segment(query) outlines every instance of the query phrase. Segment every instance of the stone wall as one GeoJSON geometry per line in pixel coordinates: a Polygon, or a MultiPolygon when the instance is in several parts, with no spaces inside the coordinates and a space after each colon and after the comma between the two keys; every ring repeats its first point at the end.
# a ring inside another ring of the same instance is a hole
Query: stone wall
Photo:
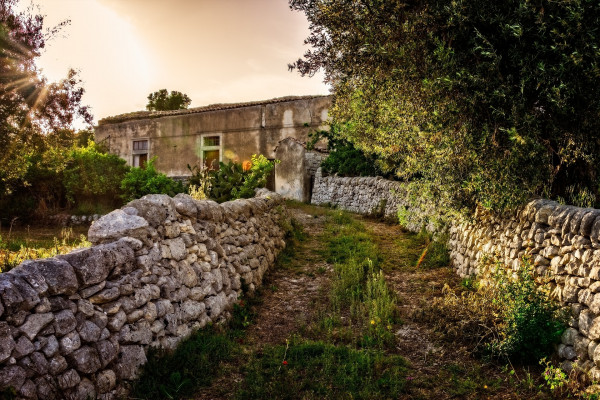
{"type": "Polygon", "coordinates": [[[152,346],[172,349],[195,329],[226,319],[233,304],[241,293],[243,282],[252,290],[260,284],[264,273],[274,262],[276,256],[285,245],[283,224],[287,216],[281,196],[263,189],[254,198],[218,204],[211,201],[196,201],[186,195],[178,195],[173,198],[163,195],[149,195],[101,218],[90,227],[89,239],[95,246],[53,258],[25,262],[9,272],[0,274],[0,389],[14,386],[20,398],[119,399],[146,360],[146,351],[152,346]]]}
{"type": "MultiPolygon", "coordinates": [[[[509,268],[518,269],[523,256],[530,256],[537,275],[545,277],[554,297],[570,308],[572,314],[567,329],[557,350],[560,357],[564,360],[563,367],[568,371],[575,361],[596,381],[600,380],[600,290],[600,210],[561,205],[550,200],[534,200],[513,214],[497,218],[479,211],[472,222],[458,222],[449,227],[449,247],[452,264],[460,276],[464,277],[477,275],[480,271],[482,258],[487,255],[502,261],[509,268]]],[[[403,196],[402,184],[377,178],[345,178],[333,176],[323,176],[318,170],[313,193],[313,203],[334,205],[347,210],[363,214],[372,214],[379,204],[385,203],[385,215],[394,216],[399,207],[409,207],[403,196]]],[[[413,230],[420,229],[417,225],[409,228],[413,230]]],[[[418,212],[412,208],[407,212],[418,212]]]]}
{"type": "Polygon", "coordinates": [[[405,191],[400,182],[386,180],[380,177],[341,177],[324,175],[320,168],[316,171],[311,203],[317,205],[333,205],[352,212],[367,215],[382,215],[387,218],[397,218],[398,207],[406,207],[408,203],[403,195],[405,191]]]}
{"type": "Polygon", "coordinates": [[[477,213],[474,223],[457,224],[451,227],[449,245],[452,263],[461,277],[479,274],[481,266],[480,260],[486,255],[493,256],[510,268],[518,270],[523,256],[528,256],[532,261],[537,275],[547,279],[553,296],[571,309],[570,326],[562,337],[562,343],[558,348],[558,355],[565,360],[563,367],[568,371],[574,361],[595,380],[600,380],[600,330],[600,210],[561,205],[550,200],[534,200],[514,214],[499,218],[481,212],[477,213]]]}

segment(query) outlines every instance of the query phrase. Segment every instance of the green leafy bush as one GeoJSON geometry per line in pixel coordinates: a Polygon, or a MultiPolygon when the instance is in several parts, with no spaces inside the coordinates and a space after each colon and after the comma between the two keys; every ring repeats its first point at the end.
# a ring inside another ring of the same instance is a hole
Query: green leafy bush
{"type": "Polygon", "coordinates": [[[444,296],[434,299],[432,306],[423,311],[423,316],[432,320],[447,339],[451,341],[465,341],[472,344],[476,353],[488,357],[526,364],[537,364],[541,358],[550,355],[553,351],[553,346],[559,342],[566,325],[566,316],[558,303],[551,299],[543,287],[538,285],[534,279],[532,267],[525,259],[518,271],[506,270],[499,264],[485,265],[482,277],[476,282],[471,281],[459,289],[459,294],[445,285],[444,296]]]}
{"type": "Polygon", "coordinates": [[[251,159],[251,167],[245,172],[242,165],[231,161],[226,164],[222,162],[219,163],[219,169],[210,172],[210,197],[219,203],[240,198],[249,198],[254,196],[256,188],[265,187],[269,176],[273,170],[276,162],[270,161],[262,155],[253,155],[251,159]]]}
{"type": "Polygon", "coordinates": [[[547,293],[540,290],[533,277],[533,272],[529,263],[525,261],[515,276],[511,276],[501,269],[497,269],[492,276],[493,280],[493,286],[491,290],[496,294],[494,301],[498,305],[500,320],[498,336],[485,347],[491,356],[528,363],[536,362],[552,353],[554,345],[558,343],[565,328],[565,320],[559,316],[559,304],[549,299],[547,293]]]}
{"type": "Polygon", "coordinates": [[[69,159],[63,173],[63,180],[68,199],[71,204],[94,203],[103,203],[109,206],[117,206],[120,201],[121,189],[121,183],[129,169],[125,161],[118,156],[101,151],[95,143],[91,142],[85,147],[74,148],[69,154],[69,159]]]}
{"type": "MultiPolygon", "coordinates": [[[[289,0],[290,6],[306,14],[312,31],[306,41],[314,47],[290,67],[309,75],[322,70],[336,93],[328,115],[341,127],[337,135],[367,153],[376,155],[402,179],[435,186],[444,195],[432,198],[449,210],[472,212],[479,205],[495,211],[513,208],[535,195],[568,198],[568,187],[576,183],[580,192],[586,187],[594,203],[598,202],[600,146],[600,87],[597,83],[600,76],[600,32],[597,28],[600,17],[600,2],[587,0],[558,1],[498,0],[471,0],[411,2],[377,0],[326,2],[307,0],[289,0]]],[[[583,199],[588,205],[590,196],[584,195],[583,199]]]]}
{"type": "Polygon", "coordinates": [[[123,192],[122,198],[126,201],[130,201],[144,196],[148,194],[166,194],[173,197],[175,194],[185,192],[185,189],[183,184],[168,177],[164,174],[158,172],[154,165],[156,156],[146,163],[145,167],[141,168],[134,167],[127,173],[121,182],[121,188],[123,192]]]}
{"type": "Polygon", "coordinates": [[[372,155],[368,155],[363,151],[357,148],[353,143],[339,137],[337,125],[333,124],[328,131],[319,131],[311,134],[311,140],[308,145],[309,149],[322,139],[327,139],[328,156],[323,161],[321,165],[323,172],[331,174],[337,174],[341,176],[385,176],[393,179],[393,175],[388,174],[383,172],[378,166],[376,157],[372,155]]]}

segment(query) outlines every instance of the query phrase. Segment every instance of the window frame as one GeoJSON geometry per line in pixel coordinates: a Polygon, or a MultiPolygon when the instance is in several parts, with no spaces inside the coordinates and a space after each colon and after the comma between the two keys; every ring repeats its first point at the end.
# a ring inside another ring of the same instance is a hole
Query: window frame
{"type": "Polygon", "coordinates": [[[200,157],[201,165],[205,166],[204,165],[205,161],[204,156],[205,151],[210,151],[219,150],[219,157],[218,161],[221,162],[223,161],[223,133],[206,133],[200,135],[200,157]],[[219,145],[215,146],[205,146],[204,144],[205,138],[210,137],[219,137],[219,145]]]}
{"type": "MultiPolygon", "coordinates": [[[[151,146],[150,139],[146,137],[141,137],[143,138],[135,138],[131,140],[131,166],[135,168],[135,160],[136,156],[140,156],[141,155],[146,154],[147,163],[151,159],[150,154],[151,146]],[[147,149],[139,150],[134,150],[135,142],[143,142],[143,141],[147,142],[147,149]]],[[[137,167],[141,167],[139,164],[137,167]]]]}

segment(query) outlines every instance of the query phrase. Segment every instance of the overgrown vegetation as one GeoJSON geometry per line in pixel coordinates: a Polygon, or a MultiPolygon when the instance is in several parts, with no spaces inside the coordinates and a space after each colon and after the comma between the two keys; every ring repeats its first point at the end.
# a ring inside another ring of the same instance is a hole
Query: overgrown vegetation
{"type": "Polygon", "coordinates": [[[164,174],[157,171],[154,165],[156,157],[150,160],[142,167],[133,167],[125,175],[121,183],[122,197],[125,202],[130,201],[144,196],[148,194],[166,194],[172,196],[178,193],[186,192],[183,184],[168,177],[164,174]]]}
{"type": "Polygon", "coordinates": [[[253,358],[245,369],[246,378],[243,388],[236,397],[240,399],[256,399],[341,398],[364,399],[398,398],[405,387],[406,362],[399,356],[386,356],[382,352],[373,350],[360,350],[319,342],[308,341],[296,338],[286,346],[266,347],[262,354],[258,354],[253,358]]]}
{"type": "Polygon", "coordinates": [[[71,205],[82,205],[88,203],[103,204],[109,207],[115,207],[119,205],[119,196],[121,192],[121,183],[128,171],[125,160],[115,155],[107,153],[93,142],[89,142],[86,147],[74,147],[67,156],[67,161],[63,171],[63,179],[67,199],[71,205]]]}
{"type": "Polygon", "coordinates": [[[395,175],[384,172],[378,165],[378,161],[376,156],[372,154],[366,154],[363,150],[359,149],[351,142],[340,137],[338,125],[332,124],[329,130],[323,130],[314,132],[309,135],[311,137],[307,147],[310,149],[318,142],[325,139],[327,143],[328,156],[323,161],[321,165],[323,172],[331,174],[337,174],[341,176],[385,176],[391,178],[395,175]]]}
{"type": "Polygon", "coordinates": [[[163,400],[161,399],[177,399],[191,395],[199,387],[208,385],[217,373],[219,364],[231,358],[236,346],[229,335],[215,327],[208,327],[196,332],[187,339],[180,343],[174,352],[153,349],[148,355],[148,361],[143,367],[141,376],[134,386],[131,395],[136,398],[163,400]]]}
{"type": "Polygon", "coordinates": [[[485,267],[487,272],[479,281],[465,280],[462,291],[457,292],[446,286],[444,296],[436,299],[424,314],[435,322],[447,340],[466,342],[473,346],[475,353],[503,361],[524,364],[537,364],[540,359],[551,355],[566,326],[566,315],[555,301],[549,298],[549,294],[535,282],[529,261],[525,260],[517,272],[508,271],[499,264],[490,263],[485,267]]]}
{"type": "Polygon", "coordinates": [[[254,197],[256,187],[257,188],[265,187],[269,176],[273,170],[277,161],[269,161],[264,155],[252,155],[251,161],[249,168],[245,168],[242,164],[231,161],[228,163],[219,162],[219,169],[209,172],[210,180],[210,198],[220,203],[234,199],[254,197]]]}
{"type": "Polygon", "coordinates": [[[436,212],[457,211],[469,214],[479,205],[497,212],[516,206],[536,195],[567,200],[585,198],[585,204],[598,204],[598,180],[600,88],[595,84],[600,76],[599,32],[596,28],[600,21],[600,4],[586,0],[562,1],[483,0],[405,2],[372,0],[328,2],[305,0],[290,0],[291,8],[304,12],[309,20],[311,32],[305,42],[313,47],[304,57],[291,65],[302,74],[311,75],[322,69],[335,94],[329,114],[338,128],[338,137],[349,142],[367,154],[376,154],[384,170],[393,172],[401,179],[412,184],[408,186],[416,196],[437,201],[436,212]]]}
{"type": "Polygon", "coordinates": [[[33,259],[54,257],[59,254],[66,254],[76,249],[92,246],[83,233],[77,235],[73,232],[73,228],[62,228],[58,236],[54,236],[52,233],[44,235],[36,232],[14,232],[10,226],[0,234],[0,272],[5,272],[15,267],[25,260],[33,259]]]}
{"type": "Polygon", "coordinates": [[[237,397],[241,399],[272,398],[282,399],[303,398],[349,398],[364,399],[397,398],[404,392],[407,382],[408,365],[400,355],[387,353],[393,348],[393,325],[397,323],[395,299],[387,287],[382,272],[378,266],[379,259],[377,249],[362,225],[345,212],[333,211],[328,214],[329,222],[326,231],[322,236],[326,249],[323,256],[334,265],[329,301],[313,325],[306,328],[302,336],[295,336],[285,345],[267,346],[252,358],[244,369],[245,379],[237,397]]]}

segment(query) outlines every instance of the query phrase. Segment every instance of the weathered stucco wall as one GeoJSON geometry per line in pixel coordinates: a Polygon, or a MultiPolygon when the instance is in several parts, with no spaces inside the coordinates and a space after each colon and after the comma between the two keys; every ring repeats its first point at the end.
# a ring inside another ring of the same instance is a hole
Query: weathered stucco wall
{"type": "MultiPolygon", "coordinates": [[[[565,369],[569,370],[575,362],[596,381],[600,380],[600,290],[600,210],[561,205],[550,200],[534,200],[514,214],[501,217],[493,217],[487,213],[478,212],[473,222],[454,223],[449,229],[450,235],[448,244],[452,264],[461,277],[477,275],[482,265],[481,261],[484,256],[493,256],[509,268],[518,269],[524,255],[531,258],[537,275],[545,277],[553,296],[571,309],[570,326],[562,337],[562,343],[557,350],[565,369]]],[[[312,204],[331,204],[347,210],[363,214],[371,214],[381,204],[385,204],[384,212],[386,216],[395,216],[399,207],[409,207],[400,183],[371,177],[365,178],[344,178],[333,176],[322,176],[319,171],[316,176],[312,204]]],[[[409,213],[422,213],[424,209],[407,209],[409,213]]],[[[419,230],[421,226],[408,226],[412,230],[419,230]]]]}
{"type": "Polygon", "coordinates": [[[240,294],[243,281],[252,290],[261,283],[263,275],[285,244],[283,227],[287,216],[281,196],[263,189],[254,198],[218,204],[211,201],[196,201],[184,194],[173,198],[163,195],[148,195],[102,217],[90,227],[89,238],[95,246],[53,258],[25,262],[9,272],[0,275],[0,389],[14,387],[21,398],[38,399],[116,399],[125,393],[128,382],[136,377],[150,346],[173,348],[194,330],[201,328],[211,321],[217,322],[228,317],[230,309],[240,294]]]}
{"type": "Polygon", "coordinates": [[[208,134],[222,135],[223,147],[223,161],[233,160],[239,162],[250,160],[252,154],[262,154],[271,159],[275,158],[275,148],[280,141],[288,137],[292,137],[302,141],[307,141],[309,132],[326,128],[327,120],[327,112],[332,99],[328,96],[308,96],[304,97],[278,99],[234,105],[218,105],[186,110],[166,112],[139,112],[101,120],[95,130],[96,142],[107,145],[110,152],[118,155],[132,165],[132,140],[137,139],[149,139],[149,157],[158,156],[156,164],[158,170],[170,176],[190,176],[187,164],[195,165],[200,163],[201,135],[208,134]]]}

